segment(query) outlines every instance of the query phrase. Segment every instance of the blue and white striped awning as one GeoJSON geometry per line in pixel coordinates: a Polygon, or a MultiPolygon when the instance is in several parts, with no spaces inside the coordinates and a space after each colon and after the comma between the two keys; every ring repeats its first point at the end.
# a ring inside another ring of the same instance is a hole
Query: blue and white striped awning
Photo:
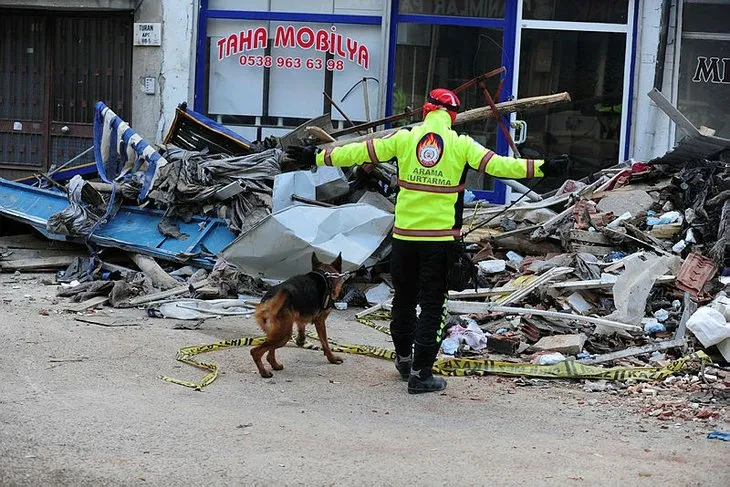
{"type": "Polygon", "coordinates": [[[132,177],[138,178],[142,184],[139,195],[139,200],[144,200],[154,184],[159,169],[169,162],[108,107],[101,101],[95,105],[94,130],[94,153],[99,175],[105,182],[120,181],[132,177]]]}

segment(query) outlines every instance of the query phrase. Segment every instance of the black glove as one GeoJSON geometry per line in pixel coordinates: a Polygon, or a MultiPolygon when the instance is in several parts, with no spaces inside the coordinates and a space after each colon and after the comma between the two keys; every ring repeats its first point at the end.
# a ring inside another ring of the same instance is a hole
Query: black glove
{"type": "Polygon", "coordinates": [[[545,177],[568,177],[571,171],[572,165],[570,158],[567,154],[561,154],[561,155],[550,157],[546,159],[540,168],[545,177]]]}
{"type": "Polygon", "coordinates": [[[316,165],[316,155],[319,150],[314,146],[299,146],[291,145],[286,151],[282,159],[280,164],[282,172],[286,172],[298,170],[306,170],[316,165]]]}

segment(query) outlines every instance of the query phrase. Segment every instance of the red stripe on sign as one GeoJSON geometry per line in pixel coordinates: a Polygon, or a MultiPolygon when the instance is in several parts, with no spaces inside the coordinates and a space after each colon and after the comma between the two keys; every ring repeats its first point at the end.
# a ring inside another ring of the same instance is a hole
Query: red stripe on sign
{"type": "Polygon", "coordinates": [[[446,236],[459,237],[461,233],[461,229],[453,229],[455,228],[447,229],[405,229],[397,227],[394,227],[393,234],[405,236],[418,237],[441,237],[446,236]]]}
{"type": "Polygon", "coordinates": [[[324,159],[324,164],[328,166],[333,166],[332,160],[331,157],[332,150],[331,148],[327,148],[326,150],[325,148],[324,159]]]}
{"type": "Polygon", "coordinates": [[[465,189],[465,184],[460,185],[456,186],[438,186],[415,183],[408,182],[400,179],[398,181],[398,186],[405,189],[416,191],[422,191],[426,192],[447,194],[448,193],[459,193],[465,189]]]}
{"type": "Polygon", "coordinates": [[[479,164],[478,171],[481,173],[485,173],[489,162],[495,154],[493,151],[489,150],[488,151],[483,157],[479,164]]]}
{"type": "Polygon", "coordinates": [[[526,178],[533,178],[534,176],[535,164],[534,160],[530,159],[527,159],[526,168],[526,178]]]}
{"type": "Polygon", "coordinates": [[[373,163],[378,163],[379,161],[376,154],[374,146],[374,143],[372,139],[365,141],[370,161],[373,163]]]}

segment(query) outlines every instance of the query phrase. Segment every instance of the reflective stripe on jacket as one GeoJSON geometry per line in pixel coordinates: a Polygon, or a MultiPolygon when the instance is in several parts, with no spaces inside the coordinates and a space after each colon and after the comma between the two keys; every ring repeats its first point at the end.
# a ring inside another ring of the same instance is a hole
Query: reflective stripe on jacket
{"type": "Polygon", "coordinates": [[[518,179],[544,176],[540,170],[543,160],[520,159],[501,156],[486,148],[467,135],[460,135],[451,128],[450,115],[442,109],[429,112],[422,124],[409,129],[402,129],[386,137],[348,144],[319,152],[316,157],[317,165],[348,166],[384,162],[397,158],[399,192],[397,196],[393,237],[406,240],[452,240],[460,236],[462,223],[463,195],[468,167],[498,178],[518,179]]]}

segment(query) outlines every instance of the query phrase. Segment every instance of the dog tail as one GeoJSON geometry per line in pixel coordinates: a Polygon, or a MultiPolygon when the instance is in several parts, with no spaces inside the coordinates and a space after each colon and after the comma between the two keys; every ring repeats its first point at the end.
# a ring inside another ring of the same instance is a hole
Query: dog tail
{"type": "Polygon", "coordinates": [[[257,322],[264,332],[268,334],[269,331],[274,322],[278,320],[288,309],[289,294],[283,289],[277,292],[269,299],[263,302],[256,307],[255,317],[257,322]]]}

